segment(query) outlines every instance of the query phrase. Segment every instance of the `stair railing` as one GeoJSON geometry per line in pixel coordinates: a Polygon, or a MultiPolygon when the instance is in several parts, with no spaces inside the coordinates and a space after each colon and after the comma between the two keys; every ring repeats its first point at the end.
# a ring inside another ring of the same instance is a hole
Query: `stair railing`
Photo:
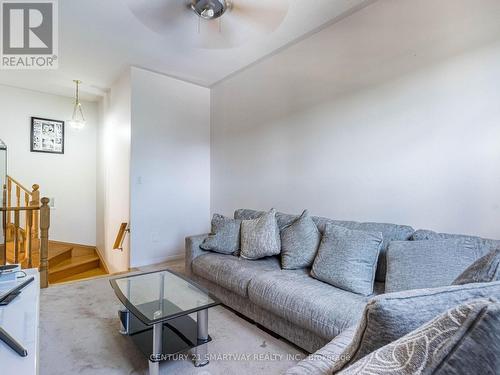
{"type": "MultiPolygon", "coordinates": [[[[6,190],[6,196],[3,201],[7,207],[35,206],[40,206],[40,196],[39,185],[35,184],[32,186],[32,190],[29,190],[13,178],[11,176],[7,176],[6,183],[7,181],[6,190]]],[[[39,212],[34,210],[32,221],[31,219],[32,231],[32,239],[39,240],[39,212]]],[[[7,215],[7,227],[11,229],[7,233],[9,242],[11,239],[12,231],[14,228],[16,217],[14,212],[7,215]]],[[[28,231],[28,220],[27,215],[19,219],[25,223],[21,226],[17,226],[26,234],[28,231]]]]}
{"type": "Polygon", "coordinates": [[[9,176],[3,190],[3,203],[1,208],[4,238],[4,242],[0,249],[0,264],[13,263],[21,263],[24,268],[31,268],[35,266],[39,267],[41,285],[42,289],[48,286],[48,232],[50,225],[50,215],[49,198],[44,198],[40,199],[39,185],[33,185],[33,191],[29,191],[16,181],[9,176]],[[39,255],[37,259],[33,257],[33,251],[35,247],[39,255]],[[8,258],[8,251],[10,247],[13,251],[13,257],[8,258]],[[13,195],[13,186],[15,189],[15,206],[12,205],[13,195]]]}

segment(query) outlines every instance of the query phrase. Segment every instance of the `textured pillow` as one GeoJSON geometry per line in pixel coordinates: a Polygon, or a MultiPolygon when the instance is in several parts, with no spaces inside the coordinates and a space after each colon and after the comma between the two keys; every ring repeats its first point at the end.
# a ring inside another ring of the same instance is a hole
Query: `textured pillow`
{"type": "MultiPolygon", "coordinates": [[[[323,233],[327,224],[331,224],[345,227],[349,229],[376,232],[381,232],[383,235],[383,242],[378,261],[376,276],[376,281],[385,282],[386,268],[386,261],[385,254],[388,246],[391,241],[399,241],[410,240],[414,231],[412,227],[405,225],[392,224],[388,223],[366,222],[362,222],[335,220],[322,217],[311,216],[321,234],[323,233]]],[[[250,209],[237,209],[234,213],[234,219],[246,220],[258,218],[263,212],[250,209]]],[[[276,216],[280,230],[290,224],[298,218],[298,216],[278,212],[276,216]]]]}
{"type": "Polygon", "coordinates": [[[470,300],[485,298],[500,298],[500,283],[493,283],[489,284],[472,284],[465,286],[451,286],[439,288],[414,290],[382,295],[374,298],[368,303],[354,340],[354,346],[355,350],[351,351],[351,357],[355,361],[385,345],[398,339],[440,314],[454,306],[465,303],[470,300]]]}
{"type": "Polygon", "coordinates": [[[395,341],[451,308],[475,299],[500,299],[500,281],[491,283],[482,283],[427,289],[412,290],[395,293],[385,294],[372,298],[365,308],[353,339],[341,356],[352,359],[347,363],[336,363],[332,369],[334,373],[386,345],[395,341]]]}
{"type": "Polygon", "coordinates": [[[367,296],[372,294],[376,270],[377,262],[383,239],[381,232],[371,232],[352,230],[339,226],[328,224],[325,229],[318,252],[314,261],[311,274],[315,278],[342,289],[367,296]]]}
{"type": "MultiPolygon", "coordinates": [[[[478,329],[478,325],[490,325],[495,322],[500,323],[500,304],[486,300],[476,300],[450,309],[412,332],[394,342],[387,345],[366,356],[338,374],[376,375],[381,374],[408,375],[435,374],[442,368],[450,365],[450,355],[456,355],[456,351],[464,347],[464,342],[478,329]]],[[[464,352],[469,361],[461,360],[464,366],[458,367],[451,367],[453,373],[468,374],[477,374],[496,373],[496,364],[500,361],[495,359],[496,355],[491,351],[493,358],[489,359],[483,355],[476,357],[464,352]],[[481,357],[485,358],[492,366],[483,366],[481,357]],[[480,371],[479,366],[484,370],[490,369],[486,372],[480,371]]],[[[476,346],[485,347],[490,344],[498,345],[498,340],[492,339],[497,335],[484,335],[483,341],[477,342],[476,346]]],[[[498,326],[494,331],[499,332],[498,326]]]]}
{"type": "Polygon", "coordinates": [[[476,261],[463,272],[453,283],[453,285],[461,285],[471,283],[478,283],[496,281],[500,281],[500,249],[497,249],[482,257],[476,261]]]}
{"type": "Polygon", "coordinates": [[[480,257],[480,253],[474,243],[466,239],[451,239],[447,240],[409,241],[392,241],[387,252],[387,270],[385,290],[387,293],[405,290],[436,287],[449,285],[472,263],[480,257]]]}
{"type": "Polygon", "coordinates": [[[267,213],[265,213],[257,219],[249,220],[243,220],[241,226],[241,252],[240,256],[245,259],[254,260],[266,257],[280,254],[281,247],[279,230],[276,219],[276,209],[272,209],[267,213]]]}
{"type": "Polygon", "coordinates": [[[314,222],[306,209],[300,217],[283,229],[280,234],[281,238],[281,260],[282,268],[291,270],[309,267],[313,264],[321,239],[321,235],[314,222]]]}
{"type": "Polygon", "coordinates": [[[203,250],[213,251],[224,254],[234,254],[238,252],[240,247],[240,232],[241,220],[231,219],[218,214],[214,214],[211,223],[211,233],[203,242],[200,246],[203,250]]]}

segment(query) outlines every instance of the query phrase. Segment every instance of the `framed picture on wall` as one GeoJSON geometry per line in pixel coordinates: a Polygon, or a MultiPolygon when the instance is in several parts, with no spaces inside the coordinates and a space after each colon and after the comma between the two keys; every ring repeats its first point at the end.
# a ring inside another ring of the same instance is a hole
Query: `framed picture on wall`
{"type": "Polygon", "coordinates": [[[64,154],[64,121],[53,120],[49,119],[35,117],[31,117],[31,152],[38,152],[51,153],[64,154]]]}

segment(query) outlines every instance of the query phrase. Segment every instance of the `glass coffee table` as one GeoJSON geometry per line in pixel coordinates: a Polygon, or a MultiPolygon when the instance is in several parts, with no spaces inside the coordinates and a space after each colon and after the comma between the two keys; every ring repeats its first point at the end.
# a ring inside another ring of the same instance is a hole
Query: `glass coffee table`
{"type": "Polygon", "coordinates": [[[116,295],[125,308],[119,311],[119,315],[122,325],[121,333],[130,336],[149,361],[149,374],[154,375],[159,375],[159,363],[194,348],[194,365],[200,367],[208,364],[207,344],[212,340],[208,333],[208,309],[221,303],[208,292],[187,278],[171,271],[165,270],[117,278],[110,281],[116,295]],[[196,321],[188,315],[197,313],[196,321]]]}

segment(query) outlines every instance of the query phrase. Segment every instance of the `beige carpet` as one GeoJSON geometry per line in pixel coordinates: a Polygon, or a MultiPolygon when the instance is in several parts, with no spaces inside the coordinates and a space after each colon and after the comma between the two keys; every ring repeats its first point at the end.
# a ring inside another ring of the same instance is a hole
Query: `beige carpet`
{"type": "MultiPolygon", "coordinates": [[[[40,375],[85,374],[109,375],[118,374],[147,374],[147,361],[135,346],[130,338],[119,334],[119,324],[117,313],[120,306],[109,284],[108,278],[53,286],[41,291],[40,332],[40,375]]],[[[304,357],[304,353],[288,343],[272,336],[223,307],[219,306],[209,311],[209,332],[213,339],[209,346],[209,351],[213,357],[210,364],[202,368],[195,368],[189,359],[181,359],[162,363],[160,369],[162,374],[230,375],[235,374],[280,374],[304,357]]]]}

